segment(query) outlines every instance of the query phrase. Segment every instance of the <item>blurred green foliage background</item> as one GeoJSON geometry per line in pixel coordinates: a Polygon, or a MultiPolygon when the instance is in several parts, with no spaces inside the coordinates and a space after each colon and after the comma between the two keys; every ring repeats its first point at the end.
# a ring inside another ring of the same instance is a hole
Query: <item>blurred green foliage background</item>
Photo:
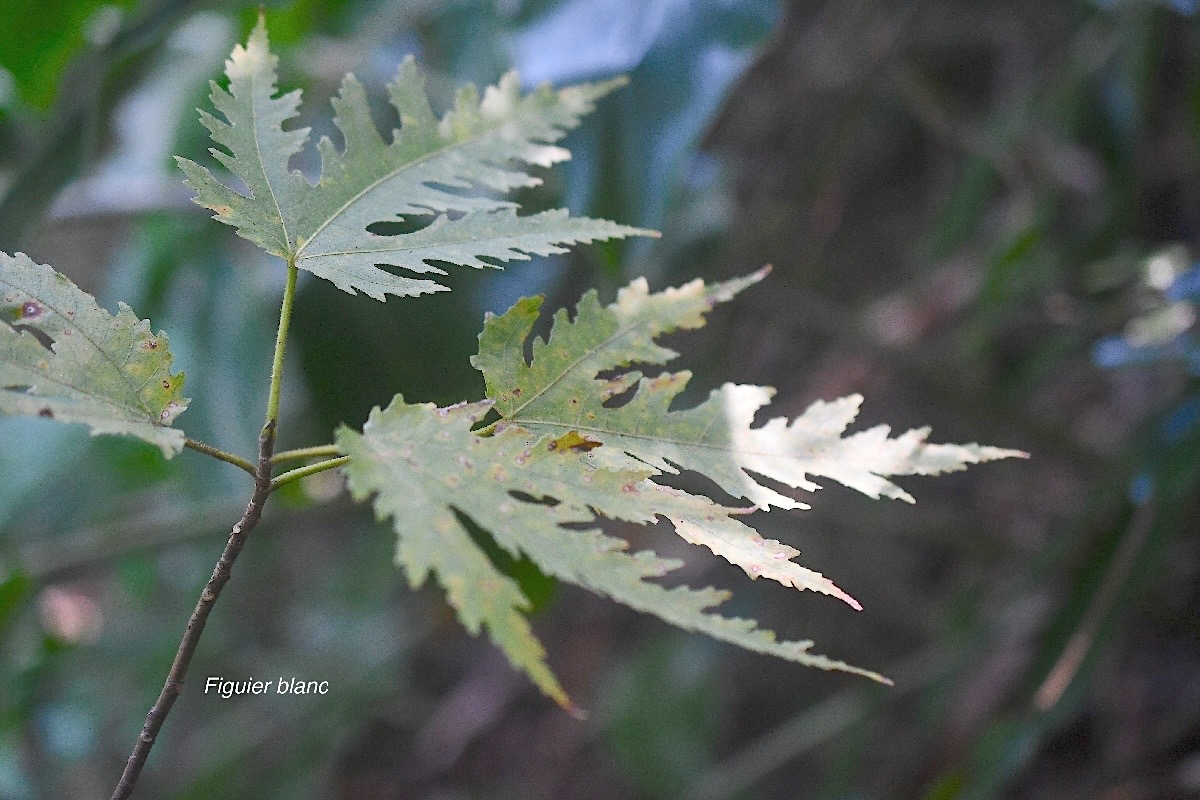
{"type": "MultiPolygon", "coordinates": [[[[350,504],[329,474],[284,493],[249,546],[204,638],[185,691],[156,746],[137,796],[169,798],[823,798],[1095,798],[1133,800],[1200,796],[1200,539],[1197,535],[1200,414],[1190,283],[1200,231],[1200,33],[1192,0],[1058,0],[1054,2],[737,0],[305,0],[265,5],[284,86],[305,89],[304,123],[333,136],[325,104],[348,69],[378,92],[406,53],[416,54],[441,105],[461,82],[489,83],[515,65],[528,85],[629,74],[632,81],[566,141],[575,158],[520,199],[528,211],[555,206],[663,230],[661,241],[598,246],[485,274],[456,270],[453,293],[381,304],[304,281],[294,326],[282,447],[325,442],[338,422],[357,424],[394,394],[446,403],[482,394],[468,361],[483,314],[539,291],[553,308],[646,274],[654,287],[776,266],[770,280],[716,315],[709,329],[671,341],[697,373],[697,394],[725,380],[777,385],[779,413],[797,414],[814,399],[864,392],[864,423],[933,424],[936,438],[1024,448],[1035,458],[936,481],[909,479],[917,506],[872,502],[831,486],[804,513],[773,513],[761,526],[864,602],[866,612],[755,582],[654,530],[618,533],[689,562],[684,580],[736,588],[735,608],[790,636],[813,636],[822,651],[894,676],[891,690],[730,649],[533,575],[524,575],[555,670],[591,717],[577,723],[540,696],[484,642],[465,636],[433,588],[411,593],[390,563],[391,535],[350,504]],[[327,696],[218,699],[201,694],[206,676],[330,679],[327,696]]],[[[249,453],[258,429],[283,270],[190,204],[170,155],[202,158],[208,144],[194,114],[258,5],[208,0],[5,2],[0,13],[0,245],[54,265],[111,308],[122,299],[169,333],[194,403],[180,422],[191,436],[249,453]]],[[[107,797],[173,656],[185,621],[248,491],[240,472],[188,452],[165,464],[152,448],[35,420],[0,419],[0,799],[107,797]]]]}

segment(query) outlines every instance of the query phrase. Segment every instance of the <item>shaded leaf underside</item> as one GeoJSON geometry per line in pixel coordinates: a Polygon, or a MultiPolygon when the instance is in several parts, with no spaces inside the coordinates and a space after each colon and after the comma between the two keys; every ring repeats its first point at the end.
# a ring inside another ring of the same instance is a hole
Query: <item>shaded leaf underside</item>
{"type": "Polygon", "coordinates": [[[340,152],[326,136],[317,142],[322,164],[320,181],[313,187],[287,164],[309,141],[309,129],[284,130],[283,126],[297,115],[299,91],[277,96],[276,57],[270,53],[265,29],[260,23],[245,46],[237,46],[227,63],[228,89],[212,84],[211,100],[220,117],[202,111],[201,119],[217,145],[210,153],[246,186],[247,195],[221,182],[207,169],[185,158],[177,159],[199,203],[245,238],[352,293],[360,291],[382,301],[388,294],[412,296],[446,289],[434,280],[393,274],[378,264],[417,274],[442,272],[432,261],[480,268],[502,262],[563,252],[564,245],[652,233],[601,220],[569,217],[564,210],[517,217],[514,204],[493,195],[541,183],[517,165],[548,167],[570,155],[555,143],[619,81],[554,90],[544,87],[522,96],[516,75],[511,73],[480,97],[473,86],[459,91],[454,107],[439,120],[428,104],[423,79],[409,57],[387,91],[402,123],[387,142],[372,121],[365,89],[350,75],[333,101],[335,123],[345,138],[340,152]],[[409,215],[435,215],[433,223],[412,233],[384,236],[366,230],[373,223],[403,220],[409,215]]]}
{"type": "MultiPolygon", "coordinates": [[[[647,552],[627,553],[625,542],[594,529],[575,529],[595,522],[597,516],[646,524],[664,518],[699,536],[744,527],[750,538],[756,535],[711,501],[651,482],[651,470],[615,470],[597,466],[587,452],[556,446],[554,437],[535,437],[513,425],[484,438],[470,429],[491,407],[485,402],[440,409],[430,405],[408,405],[399,397],[384,411],[376,410],[361,433],[341,429],[337,444],[351,458],[346,470],[351,493],[359,501],[373,496],[377,516],[392,519],[399,538],[396,559],[416,586],[434,572],[467,628],[476,633],[482,625],[515,666],[524,669],[545,692],[565,705],[565,694],[545,665],[543,648],[533,636],[522,613],[528,604],[516,585],[485,558],[454,512],[461,512],[489,531],[497,543],[515,557],[527,556],[549,575],[587,588],[688,630],[696,630],[743,647],[820,668],[846,670],[881,680],[881,676],[809,652],[812,642],[782,642],[751,620],[724,617],[708,611],[728,598],[726,592],[713,589],[666,588],[654,582],[681,564],[647,552]]],[[[829,582],[805,569],[807,589],[829,582]]]]}
{"type": "Polygon", "coordinates": [[[170,373],[172,357],[165,333],[152,334],[149,322],[138,319],[124,303],[115,317],[97,305],[94,299],[49,266],[36,264],[21,252],[14,256],[0,254],[0,412],[50,417],[61,421],[87,424],[94,434],[122,434],[135,436],[159,447],[169,457],[183,448],[185,434],[168,426],[189,403],[181,395],[184,375],[170,373]],[[49,349],[33,332],[50,339],[49,349]]]}
{"type": "Polygon", "coordinates": [[[711,478],[729,495],[763,509],[804,507],[797,501],[761,483],[760,475],[798,489],[819,489],[812,477],[830,478],[874,497],[912,498],[888,479],[894,475],[947,473],[973,463],[1025,454],[985,446],[928,444],[924,428],[892,437],[886,425],[843,436],[862,402],[858,396],[816,403],[794,420],[778,418],[753,428],[754,413],[768,402],[772,389],[726,384],[696,407],[669,410],[690,376],[684,372],[646,378],[632,365],[665,363],[677,355],[655,341],[666,332],[703,326],[707,311],[763,278],[764,272],[709,287],[699,280],[652,295],[643,279],[621,290],[615,303],[604,307],[591,291],[578,304],[574,318],[559,310],[548,338],[532,341],[532,359],[525,361],[526,344],[540,312],[541,298],[524,298],[503,315],[487,317],[473,364],[485,375],[487,401],[443,409],[405,404],[398,397],[386,411],[376,410],[361,435],[344,429],[337,440],[347,456],[350,489],[358,500],[373,496],[378,516],[393,519],[400,541],[396,557],[416,584],[435,571],[469,629],[487,628],[492,639],[552,697],[564,699],[522,614],[527,605],[516,586],[480,554],[454,513],[468,515],[513,556],[527,556],[548,574],[592,590],[684,628],[812,666],[849,671],[882,680],[879,675],[809,653],[811,642],[781,642],[754,622],[710,613],[727,595],[714,589],[665,588],[653,581],[679,565],[648,552],[628,554],[623,541],[589,528],[598,516],[644,524],[666,519],[687,542],[703,546],[756,577],[837,597],[858,609],[860,604],[826,578],[792,561],[798,550],[762,536],[745,522],[744,512],[655,482],[654,477],[686,468],[711,478]],[[501,418],[477,433],[471,428],[493,409],[501,418]],[[633,395],[623,406],[606,406],[604,402],[626,391],[633,395]]]}
{"type": "Polygon", "coordinates": [[[484,375],[488,393],[502,417],[542,435],[578,430],[658,470],[673,473],[682,468],[707,475],[732,497],[749,500],[758,507],[806,508],[803,504],[755,479],[758,474],[792,487],[811,491],[820,488],[811,478],[827,477],[872,497],[890,497],[912,502],[911,496],[887,478],[900,475],[931,475],[960,470],[971,464],[1023,455],[1017,451],[977,445],[928,444],[928,429],[911,430],[894,438],[883,425],[843,437],[863,401],[859,395],[815,403],[796,419],[775,418],[760,427],[752,427],[756,413],[770,402],[773,388],[725,384],[692,409],[668,410],[691,378],[687,371],[647,378],[635,370],[601,381],[598,375],[635,364],[664,364],[678,355],[654,342],[661,334],[703,326],[705,313],[715,304],[729,299],[767,274],[763,271],[745,278],[707,286],[700,280],[652,295],[642,279],[621,291],[616,302],[603,307],[591,291],[578,304],[574,321],[558,311],[548,340],[535,340],[530,364],[524,360],[524,346],[539,315],[540,299],[527,297],[503,315],[487,319],[474,362],[484,375]],[[606,400],[628,391],[633,398],[616,408],[604,405],[606,400]]]}

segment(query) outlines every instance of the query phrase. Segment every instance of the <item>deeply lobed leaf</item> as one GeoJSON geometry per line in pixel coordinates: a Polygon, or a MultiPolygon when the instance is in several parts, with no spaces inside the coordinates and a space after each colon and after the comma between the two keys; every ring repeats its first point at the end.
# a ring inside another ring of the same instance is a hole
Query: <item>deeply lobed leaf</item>
{"type": "Polygon", "coordinates": [[[173,359],[165,333],[153,334],[148,321],[138,319],[124,303],[115,317],[97,305],[93,298],[49,266],[36,264],[22,252],[12,256],[0,252],[0,355],[0,412],[41,416],[90,426],[93,434],[130,434],[159,447],[168,458],[183,449],[185,434],[168,426],[189,404],[181,394],[184,376],[169,371],[173,359]],[[49,339],[49,348],[33,332],[49,339]]]}
{"type": "Polygon", "coordinates": [[[523,96],[514,72],[479,97],[473,86],[459,91],[454,107],[439,120],[428,105],[423,80],[410,56],[388,88],[390,102],[399,114],[401,126],[387,142],[372,122],[365,90],[350,74],[333,101],[335,123],[346,141],[341,152],[326,136],[318,144],[322,165],[321,179],[312,187],[287,163],[308,141],[309,128],[284,131],[282,126],[297,115],[299,91],[277,96],[276,57],[271,54],[261,20],[245,47],[238,46],[225,66],[230,88],[212,87],[212,102],[224,119],[203,112],[201,118],[218,147],[209,151],[245,185],[248,194],[229,187],[202,166],[183,158],[177,159],[199,203],[260,247],[328,280],[349,293],[360,291],[382,301],[388,295],[417,295],[446,289],[434,280],[397,275],[378,266],[386,265],[417,274],[445,274],[433,261],[475,267],[494,266],[484,258],[502,262],[561,252],[564,245],[653,233],[589,218],[573,218],[560,210],[518,218],[514,204],[478,190],[502,193],[541,182],[516,165],[549,166],[570,157],[568,151],[554,144],[621,81],[576,86],[557,91],[544,87],[523,96]],[[402,220],[411,215],[435,215],[433,223],[412,233],[384,236],[367,231],[373,223],[402,220]]]}
{"type": "Polygon", "coordinates": [[[464,624],[474,632],[482,626],[515,666],[524,669],[545,692],[566,705],[565,694],[544,664],[544,654],[520,612],[527,606],[515,584],[490,564],[468,535],[459,514],[485,528],[513,556],[527,556],[546,573],[597,592],[686,629],[699,631],[744,647],[824,669],[844,670],[883,680],[880,676],[809,652],[812,642],[782,642],[751,620],[728,618],[708,611],[728,597],[716,589],[665,588],[653,581],[680,565],[647,552],[627,553],[625,542],[588,527],[597,515],[644,524],[668,518],[682,534],[704,541],[720,553],[722,547],[758,549],[783,582],[846,597],[827,580],[786,560],[793,550],[763,539],[708,499],[652,483],[650,469],[610,469],[575,437],[534,436],[516,426],[502,426],[487,438],[470,430],[491,408],[487,402],[444,408],[406,404],[398,396],[386,410],[375,410],[361,433],[341,429],[337,445],[351,459],[346,469],[350,491],[359,501],[373,496],[377,516],[392,519],[399,538],[396,559],[416,586],[435,571],[464,624]]]}
{"type": "Polygon", "coordinates": [[[545,666],[543,652],[520,613],[527,606],[518,589],[481,555],[462,526],[461,514],[484,528],[514,557],[527,556],[545,572],[676,624],[752,649],[817,667],[880,676],[809,652],[812,642],[780,642],[752,620],[731,619],[709,612],[727,596],[713,589],[665,588],[653,581],[679,565],[648,552],[627,554],[624,542],[592,528],[598,516],[645,524],[667,519],[686,542],[702,545],[756,577],[837,597],[859,610],[860,604],[822,575],[792,562],[798,550],[762,536],[742,520],[749,509],[733,509],[654,481],[659,474],[689,468],[711,477],[731,496],[750,499],[759,509],[802,505],[757,481],[756,473],[797,488],[818,489],[809,476],[826,476],[870,495],[912,499],[886,478],[906,474],[937,474],[982,461],[1025,455],[1016,451],[972,445],[928,445],[924,428],[893,437],[885,425],[843,437],[862,400],[856,396],[814,405],[796,420],[775,419],[755,429],[752,418],[773,391],[763,387],[726,385],[693,409],[669,409],[687,381],[687,372],[647,379],[631,365],[665,363],[677,355],[655,341],[664,333],[703,326],[707,311],[765,277],[765,271],[709,287],[699,280],[652,295],[643,279],[621,290],[615,303],[604,307],[591,291],[579,303],[573,320],[559,310],[548,338],[532,342],[532,360],[525,361],[525,346],[540,312],[541,298],[524,298],[501,316],[488,315],[473,364],[484,373],[488,401],[448,408],[405,404],[399,396],[386,411],[375,410],[361,435],[344,429],[338,436],[353,496],[374,499],[377,516],[393,519],[400,542],[396,557],[416,584],[435,571],[468,629],[487,628],[493,640],[549,694],[564,703],[563,691],[545,666]],[[633,393],[627,404],[611,407],[606,401],[627,390],[633,393]],[[473,432],[475,424],[494,412],[500,419],[473,432]]]}
{"type": "Polygon", "coordinates": [[[673,473],[683,468],[707,475],[732,497],[746,499],[763,509],[808,507],[755,479],[756,473],[797,489],[820,489],[812,477],[828,477],[874,498],[883,496],[913,501],[910,495],[887,478],[899,475],[931,475],[960,470],[970,464],[1025,455],[1017,451],[977,445],[928,444],[929,429],[912,430],[893,438],[887,425],[844,436],[863,399],[857,395],[830,402],[817,402],[796,419],[775,418],[753,428],[755,414],[771,400],[773,388],[725,384],[694,408],[668,410],[690,379],[690,372],[666,373],[650,379],[633,370],[602,381],[599,374],[637,364],[664,364],[677,355],[654,341],[665,332],[703,326],[705,313],[715,304],[729,299],[767,273],[709,286],[700,281],[652,295],[643,279],[622,290],[615,303],[603,307],[591,291],[578,304],[574,321],[558,311],[549,339],[533,342],[533,359],[526,364],[523,347],[539,315],[540,300],[523,299],[502,316],[487,318],[474,365],[484,373],[488,394],[503,418],[539,434],[558,435],[570,429],[584,433],[655,469],[673,473]],[[604,402],[628,390],[633,396],[624,406],[608,407],[604,402]]]}

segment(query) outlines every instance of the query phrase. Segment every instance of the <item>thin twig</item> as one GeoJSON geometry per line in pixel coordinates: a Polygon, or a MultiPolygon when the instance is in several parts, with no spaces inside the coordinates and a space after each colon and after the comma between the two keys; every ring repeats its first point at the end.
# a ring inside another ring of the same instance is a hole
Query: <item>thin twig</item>
{"type": "Polygon", "coordinates": [[[256,472],[256,468],[249,460],[194,439],[188,438],[184,441],[186,447],[238,467],[253,476],[256,472]]]}
{"type": "Polygon", "coordinates": [[[275,439],[275,421],[270,421],[264,429],[259,442],[259,462],[255,477],[255,488],[244,514],[233,528],[224,550],[192,613],[165,683],[156,701],[147,716],[142,731],[126,765],[120,780],[110,800],[126,800],[132,792],[166,717],[182,690],[184,679],[210,614],[221,592],[231,576],[231,570],[248,537],[260,520],[263,507],[271,489],[271,465],[270,460],[275,439]]]}
{"type": "Polygon", "coordinates": [[[291,313],[298,277],[298,269],[293,257],[288,261],[288,273],[275,345],[266,417],[267,421],[264,427],[264,433],[267,427],[273,428],[278,419],[287,334],[290,326],[291,313]]]}
{"type": "Polygon", "coordinates": [[[282,486],[299,479],[347,464],[350,460],[349,455],[326,460],[288,471],[271,481],[270,491],[273,492],[282,486]]]}
{"type": "Polygon", "coordinates": [[[1034,697],[1034,706],[1041,711],[1046,711],[1056,705],[1077,674],[1127,579],[1152,530],[1155,517],[1155,503],[1147,502],[1137,508],[1116,552],[1111,559],[1100,586],[1059,658],[1049,672],[1034,697]]]}
{"type": "Polygon", "coordinates": [[[147,716],[145,723],[110,800],[125,800],[131,795],[159,732],[174,703],[182,691],[183,682],[211,611],[231,575],[232,568],[248,537],[260,520],[263,508],[272,488],[273,455],[277,434],[280,396],[286,340],[294,302],[298,271],[294,259],[289,259],[287,283],[282,301],[274,354],[265,420],[259,439],[258,461],[254,473],[254,490],[245,511],[233,528],[224,550],[194,609],[161,692],[147,716]]]}
{"type": "MultiPolygon", "coordinates": [[[[839,692],[806,709],[701,775],[681,796],[681,800],[722,800],[742,793],[785,764],[842,733],[865,718],[872,707],[873,691],[869,688],[855,688],[839,692]]],[[[953,668],[957,655],[936,647],[912,655],[887,671],[896,676],[896,689],[885,696],[893,702],[924,687],[953,668]]]]}
{"type": "Polygon", "coordinates": [[[272,463],[276,465],[291,460],[336,456],[342,454],[340,449],[335,443],[326,445],[316,446],[288,450],[277,453],[272,457],[272,463]]]}
{"type": "Polygon", "coordinates": [[[890,65],[887,72],[898,92],[900,98],[914,118],[934,134],[969,154],[985,160],[1010,187],[1022,186],[1024,176],[1012,153],[1007,150],[983,129],[957,118],[946,109],[927,80],[918,71],[906,64],[897,62],[890,65]]]}

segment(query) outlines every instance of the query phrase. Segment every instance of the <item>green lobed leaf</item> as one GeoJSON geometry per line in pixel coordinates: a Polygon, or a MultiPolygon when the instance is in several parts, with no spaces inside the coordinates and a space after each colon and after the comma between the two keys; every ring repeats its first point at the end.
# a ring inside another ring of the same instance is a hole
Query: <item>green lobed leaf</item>
{"type": "Polygon", "coordinates": [[[596,449],[580,445],[581,437],[533,436],[516,425],[501,425],[487,438],[470,430],[491,408],[489,401],[446,408],[406,404],[398,396],[386,410],[375,409],[361,434],[342,428],[336,441],[350,460],[345,468],[351,493],[359,501],[373,496],[377,517],[392,518],[399,540],[396,558],[416,586],[435,571],[463,622],[473,632],[484,626],[494,642],[548,694],[565,705],[563,691],[544,664],[544,653],[520,612],[527,606],[513,582],[491,565],[472,541],[457,515],[463,514],[488,531],[497,543],[515,557],[527,556],[545,573],[594,591],[686,629],[699,631],[743,647],[815,667],[853,672],[883,681],[880,676],[810,652],[812,642],[782,642],[751,620],[725,617],[708,611],[729,597],[717,589],[666,588],[654,582],[681,564],[649,552],[627,553],[625,542],[593,528],[579,529],[603,517],[641,523],[665,518],[699,536],[728,537],[749,549],[760,547],[796,585],[846,597],[823,577],[771,555],[772,546],[712,501],[651,482],[652,469],[610,469],[596,449]]]}
{"type": "Polygon", "coordinates": [[[546,86],[522,96],[516,74],[511,72],[481,97],[472,85],[459,91],[454,107],[439,120],[428,105],[423,80],[410,56],[388,88],[389,100],[399,113],[401,126],[387,142],[373,123],[364,87],[350,74],[333,100],[334,121],[346,140],[341,151],[325,136],[318,143],[322,166],[320,181],[313,187],[287,163],[309,141],[309,128],[284,131],[283,125],[295,117],[300,100],[299,90],[277,97],[276,57],[270,53],[265,27],[261,19],[245,47],[237,46],[226,64],[229,89],[212,84],[212,102],[223,119],[202,111],[201,120],[219,146],[209,151],[246,186],[247,194],[222,183],[209,170],[184,158],[177,159],[199,204],[216,212],[215,218],[236,228],[241,236],[352,293],[360,291],[382,301],[388,295],[413,296],[447,289],[433,280],[393,274],[380,264],[419,274],[445,274],[433,261],[475,267],[494,266],[483,258],[503,261],[563,252],[564,245],[653,233],[605,221],[570,217],[562,210],[518,218],[515,204],[478,191],[505,192],[542,182],[514,164],[548,167],[569,157],[568,151],[554,144],[621,81],[576,86],[555,91],[546,86]],[[403,220],[409,215],[436,216],[431,224],[411,233],[386,236],[367,231],[373,223],[403,220]]]}
{"type": "Polygon", "coordinates": [[[124,303],[115,317],[99,307],[93,298],[49,266],[36,264],[24,254],[0,255],[0,412],[48,417],[64,422],[88,424],[94,434],[128,434],[157,445],[168,458],[184,448],[185,434],[169,426],[189,403],[181,394],[184,375],[171,373],[172,356],[165,333],[153,334],[148,321],[138,319],[124,303]],[[33,332],[50,339],[49,348],[33,332]]]}
{"type": "Polygon", "coordinates": [[[524,345],[539,315],[540,299],[522,299],[503,315],[486,319],[474,365],[484,373],[488,394],[502,417],[541,435],[558,435],[574,429],[655,469],[673,473],[683,468],[707,475],[732,497],[745,498],[761,509],[808,507],[756,480],[756,473],[794,488],[812,491],[821,488],[811,478],[825,476],[874,498],[884,496],[912,502],[912,496],[886,478],[901,475],[932,475],[964,469],[969,464],[1026,455],[1018,451],[977,445],[929,444],[927,427],[892,437],[886,424],[844,436],[863,399],[856,395],[829,402],[816,402],[796,419],[774,418],[759,427],[752,427],[756,413],[769,402],[774,390],[768,387],[725,384],[694,408],[668,410],[692,375],[686,371],[647,378],[635,370],[601,381],[599,374],[637,364],[663,364],[678,355],[653,341],[663,333],[702,326],[706,311],[764,277],[765,270],[738,280],[707,286],[700,280],[653,295],[641,278],[621,291],[615,303],[602,307],[593,291],[582,297],[573,320],[559,310],[549,339],[534,341],[532,362],[525,362],[524,345]],[[633,396],[624,406],[608,407],[604,402],[628,390],[633,396]]]}

